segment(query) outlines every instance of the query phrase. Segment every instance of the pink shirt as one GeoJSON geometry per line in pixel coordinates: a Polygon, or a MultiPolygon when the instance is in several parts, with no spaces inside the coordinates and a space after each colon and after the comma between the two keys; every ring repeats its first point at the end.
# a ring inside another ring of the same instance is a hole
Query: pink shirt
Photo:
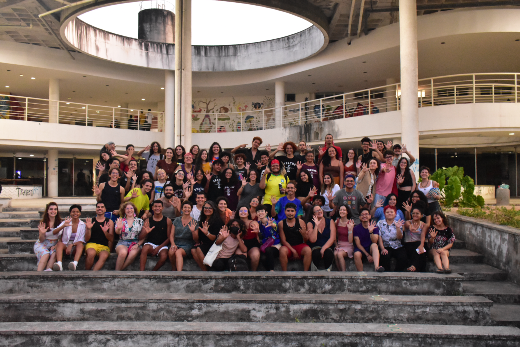
{"type": "Polygon", "coordinates": [[[392,188],[394,183],[396,172],[394,165],[390,165],[390,172],[386,173],[383,169],[386,168],[387,163],[382,163],[380,172],[377,179],[376,186],[376,194],[378,194],[386,197],[388,195],[392,192],[392,188]]]}

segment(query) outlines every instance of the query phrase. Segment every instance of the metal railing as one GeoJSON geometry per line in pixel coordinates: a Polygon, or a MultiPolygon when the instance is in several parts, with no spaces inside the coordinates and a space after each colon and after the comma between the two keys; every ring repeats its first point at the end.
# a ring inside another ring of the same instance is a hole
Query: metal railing
{"type": "MultiPolygon", "coordinates": [[[[208,113],[200,112],[193,115],[193,131],[206,133],[215,132],[235,132],[259,130],[302,125],[310,123],[382,113],[400,109],[400,83],[371,88],[287,105],[280,108],[269,108],[242,112],[208,113]],[[275,124],[275,115],[277,111],[282,113],[280,124],[275,124]]],[[[482,74],[467,74],[444,76],[419,80],[418,97],[418,107],[425,107],[458,104],[479,103],[518,103],[518,92],[519,74],[513,73],[484,73],[482,74]]]]}
{"type": "MultiPolygon", "coordinates": [[[[286,105],[280,108],[258,108],[250,111],[215,113],[208,113],[201,109],[194,110],[192,116],[192,131],[204,133],[250,131],[302,125],[310,123],[375,114],[400,110],[400,84],[397,83],[286,105]],[[281,113],[281,118],[276,116],[277,112],[281,113]],[[275,124],[277,118],[281,124],[275,124]]],[[[164,113],[160,112],[85,104],[0,94],[0,118],[42,122],[57,122],[61,124],[157,131],[162,132],[164,127],[164,113]]],[[[518,103],[518,93],[519,73],[484,73],[482,74],[467,74],[444,76],[419,80],[418,95],[418,107],[426,107],[457,104],[480,103],[518,103]]]]}
{"type": "Polygon", "coordinates": [[[0,119],[9,119],[39,122],[50,122],[82,126],[88,126],[112,128],[121,128],[133,130],[149,130],[162,132],[164,123],[164,113],[162,112],[95,105],[35,98],[3,94],[0,94],[0,119]]]}

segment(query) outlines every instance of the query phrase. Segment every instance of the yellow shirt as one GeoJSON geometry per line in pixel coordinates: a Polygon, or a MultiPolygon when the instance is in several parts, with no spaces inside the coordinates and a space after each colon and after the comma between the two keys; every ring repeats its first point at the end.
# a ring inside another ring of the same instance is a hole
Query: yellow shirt
{"type": "Polygon", "coordinates": [[[266,204],[271,205],[271,196],[275,196],[278,200],[286,194],[280,194],[279,184],[281,184],[283,189],[286,189],[287,183],[288,183],[284,175],[275,175],[271,173],[269,179],[266,179],[266,183],[265,194],[263,199],[262,204],[266,204]]]}
{"type": "Polygon", "coordinates": [[[130,200],[129,201],[133,203],[136,207],[137,209],[136,214],[138,214],[143,210],[149,210],[149,198],[145,193],[143,196],[142,190],[139,188],[135,188],[129,192],[126,196],[127,197],[131,197],[133,191],[137,191],[138,195],[137,197],[130,200]]]}

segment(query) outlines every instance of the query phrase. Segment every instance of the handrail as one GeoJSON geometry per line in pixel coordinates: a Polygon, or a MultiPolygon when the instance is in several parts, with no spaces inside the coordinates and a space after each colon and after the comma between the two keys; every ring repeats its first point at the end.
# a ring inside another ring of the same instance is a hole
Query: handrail
{"type": "MultiPolygon", "coordinates": [[[[270,129],[281,126],[285,127],[345,118],[395,111],[400,110],[400,83],[395,83],[321,98],[288,104],[281,107],[282,115],[281,124],[275,124],[276,112],[281,108],[270,107],[264,108],[263,104],[253,103],[254,110],[240,110],[236,112],[208,113],[197,107],[192,114],[192,131],[205,133],[247,131],[270,129]]],[[[151,111],[147,112],[143,110],[87,104],[3,94],[0,94],[0,118],[14,119],[26,121],[49,122],[86,126],[106,127],[139,130],[164,131],[164,112],[151,111]]],[[[481,103],[518,103],[518,73],[479,73],[477,74],[458,74],[420,79],[418,85],[418,107],[427,107],[454,104],[481,103]]]]}

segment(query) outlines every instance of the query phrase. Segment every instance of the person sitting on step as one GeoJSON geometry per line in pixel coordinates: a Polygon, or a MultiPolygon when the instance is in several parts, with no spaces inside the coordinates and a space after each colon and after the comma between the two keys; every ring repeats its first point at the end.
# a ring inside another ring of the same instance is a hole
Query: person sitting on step
{"type": "Polygon", "coordinates": [[[336,240],[336,224],[329,218],[324,217],[324,212],[320,206],[313,206],[313,217],[311,221],[307,223],[308,243],[312,251],[312,262],[317,269],[330,271],[330,269],[334,260],[334,252],[333,247],[336,240]]]}
{"type": "Polygon", "coordinates": [[[401,242],[403,238],[403,226],[405,221],[403,220],[396,221],[395,219],[397,211],[396,207],[388,205],[384,208],[385,218],[377,223],[380,235],[378,242],[379,244],[381,256],[381,264],[387,271],[391,271],[390,266],[391,258],[395,258],[397,262],[396,263],[395,271],[399,272],[407,268],[408,264],[408,260],[406,251],[401,242]]]}
{"type": "MultiPolygon", "coordinates": [[[[171,247],[168,254],[172,268],[172,271],[182,271],[183,269],[184,258],[190,258],[192,255],[191,250],[194,245],[194,235],[198,233],[197,226],[198,222],[191,215],[193,207],[191,201],[184,201],[182,204],[182,216],[175,218],[171,229],[170,238],[171,247]]],[[[205,199],[204,194],[200,194],[205,199]]]]}
{"type": "Polygon", "coordinates": [[[53,271],[62,271],[63,269],[62,263],[63,253],[64,249],[67,255],[74,256],[74,260],[70,262],[68,267],[70,271],[75,271],[79,260],[83,252],[84,247],[86,226],[84,222],[79,219],[81,215],[81,205],[74,204],[69,209],[70,217],[63,221],[57,229],[59,230],[53,232],[58,233],[63,230],[61,238],[57,245],[56,256],[57,261],[53,266],[53,271]]]}
{"type": "Polygon", "coordinates": [[[163,208],[163,202],[160,200],[155,200],[152,205],[153,216],[145,221],[143,228],[146,234],[146,241],[142,249],[140,257],[140,272],[145,270],[148,255],[154,256],[158,258],[158,261],[152,271],[158,271],[165,263],[168,258],[168,246],[170,243],[170,236],[172,225],[172,220],[162,214],[163,208]]]}
{"type": "Polygon", "coordinates": [[[363,271],[363,259],[366,259],[370,263],[374,263],[374,269],[378,272],[384,272],[385,270],[379,263],[380,256],[378,247],[379,231],[375,221],[370,221],[371,217],[370,211],[367,207],[360,210],[359,218],[361,223],[355,226],[353,230],[355,248],[354,246],[354,260],[357,271],[363,271]]]}
{"type": "Polygon", "coordinates": [[[124,270],[127,267],[135,260],[140,251],[146,235],[146,233],[143,227],[143,219],[136,217],[137,209],[132,202],[125,202],[120,209],[120,218],[117,219],[115,229],[116,234],[120,235],[120,238],[116,246],[116,252],[118,255],[116,262],[116,271],[124,270]]]}
{"type": "Polygon", "coordinates": [[[247,265],[246,258],[247,248],[242,238],[245,234],[245,224],[240,222],[239,220],[233,219],[227,225],[222,227],[215,242],[218,245],[222,244],[222,247],[211,267],[211,270],[218,271],[233,270],[231,261],[235,258],[240,259],[240,263],[244,268],[240,270],[247,270],[247,265]],[[240,254],[234,254],[239,251],[240,254]]]}
{"type": "Polygon", "coordinates": [[[58,206],[55,202],[51,202],[46,205],[45,212],[38,227],[39,232],[39,236],[33,248],[35,254],[38,260],[37,267],[37,271],[52,271],[51,268],[54,262],[56,255],[56,246],[61,235],[58,230],[55,234],[56,227],[60,225],[62,221],[59,214],[58,206]]]}
{"type": "Polygon", "coordinates": [[[286,219],[281,220],[278,224],[280,239],[282,246],[280,249],[280,255],[279,257],[282,271],[287,271],[288,258],[297,259],[303,259],[303,265],[304,271],[309,271],[312,258],[311,248],[306,243],[307,239],[308,239],[306,227],[304,221],[296,217],[297,206],[293,203],[287,203],[285,206],[285,213],[286,219]]]}
{"type": "Polygon", "coordinates": [[[429,241],[430,250],[429,254],[433,259],[437,268],[437,273],[443,273],[450,274],[452,271],[449,266],[449,251],[452,247],[455,241],[455,236],[452,230],[448,225],[447,219],[441,211],[435,211],[432,215],[432,224],[429,230],[429,241]]]}
{"type": "Polygon", "coordinates": [[[85,246],[86,255],[85,264],[85,269],[88,270],[98,271],[102,269],[110,254],[109,242],[113,242],[114,238],[114,222],[105,216],[106,210],[105,204],[102,202],[97,202],[96,207],[96,216],[93,222],[91,218],[86,218],[86,224],[85,241],[87,242],[85,246]],[[96,255],[98,256],[98,260],[94,267],[93,267],[96,255]]]}

